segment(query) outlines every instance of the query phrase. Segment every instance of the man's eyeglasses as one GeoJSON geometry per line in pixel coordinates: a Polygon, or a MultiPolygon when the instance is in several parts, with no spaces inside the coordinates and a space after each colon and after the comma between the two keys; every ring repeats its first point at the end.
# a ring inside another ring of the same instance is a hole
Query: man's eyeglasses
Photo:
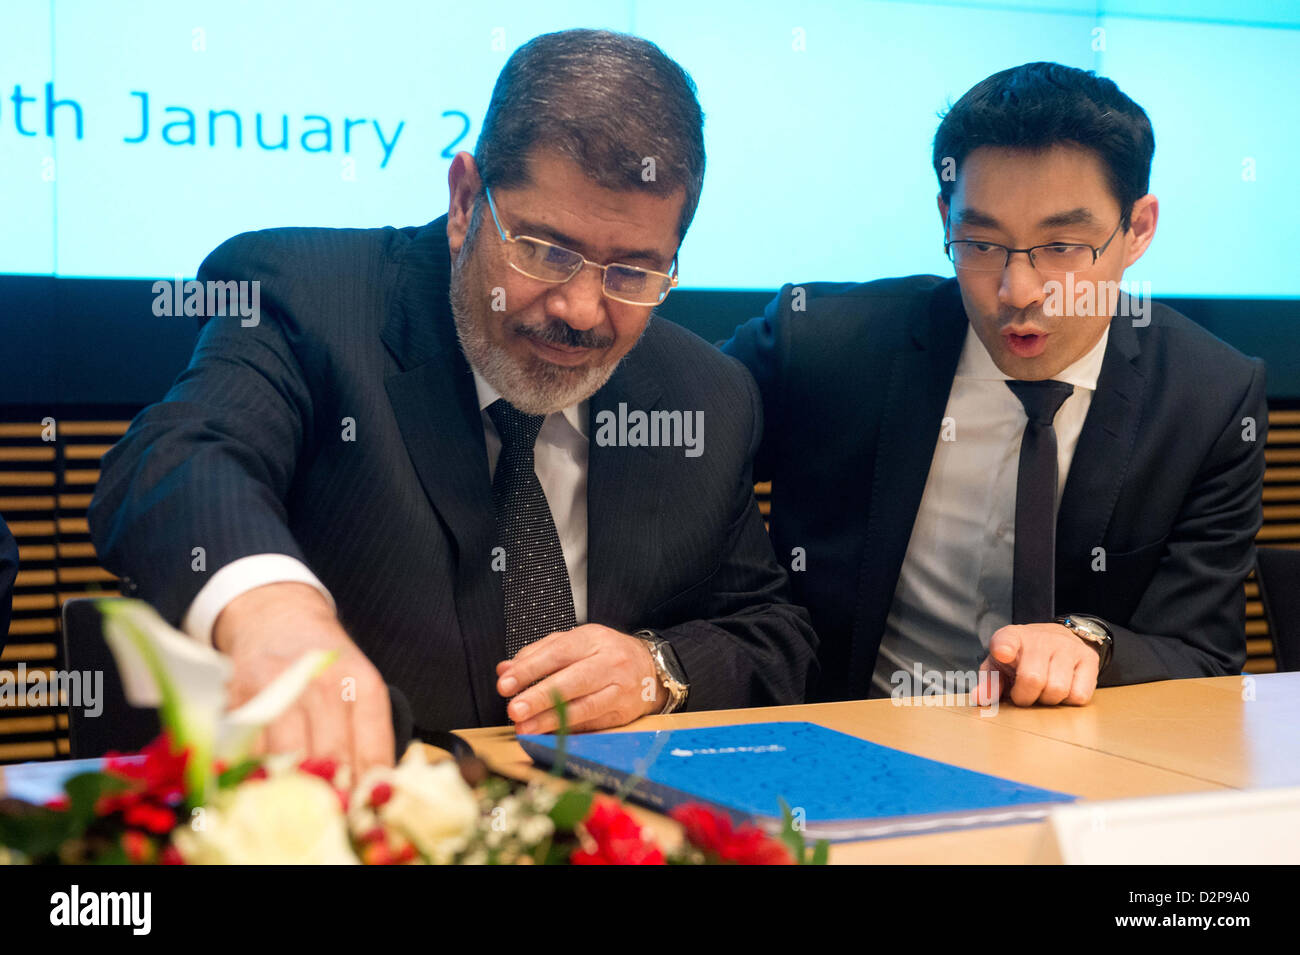
{"type": "Polygon", "coordinates": [[[992,243],[973,240],[954,240],[945,242],[945,251],[956,268],[973,271],[1001,271],[1007,267],[1013,254],[1023,252],[1028,255],[1031,263],[1039,271],[1051,273],[1063,273],[1083,271],[1093,266],[1119,232],[1121,221],[1101,248],[1082,244],[1053,243],[1022,249],[1015,249],[992,243]]]}
{"type": "Polygon", "coordinates": [[[513,235],[502,227],[489,189],[485,188],[488,205],[501,238],[506,245],[506,258],[509,265],[525,276],[552,284],[561,284],[573,279],[586,264],[602,271],[602,291],[605,296],[616,301],[639,306],[658,306],[678,283],[676,255],[673,259],[670,274],[623,264],[602,265],[587,259],[578,253],[555,244],[527,236],[513,235]]]}

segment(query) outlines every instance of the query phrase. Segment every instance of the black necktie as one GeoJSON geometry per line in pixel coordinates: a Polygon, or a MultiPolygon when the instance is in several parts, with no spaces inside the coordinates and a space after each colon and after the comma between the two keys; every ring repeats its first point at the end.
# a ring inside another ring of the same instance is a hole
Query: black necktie
{"type": "Polygon", "coordinates": [[[1013,570],[1013,597],[1012,624],[1051,622],[1054,618],[1055,505],[1058,477],[1057,443],[1053,423],[1056,412],[1073,390],[1073,385],[1055,380],[1029,381],[1008,380],[1006,384],[1022,403],[1027,416],[1020,452],[1016,495],[1013,570]]]}
{"type": "Polygon", "coordinates": [[[552,632],[574,628],[576,621],[570,582],[556,526],[534,468],[534,446],[545,417],[522,412],[501,398],[486,408],[503,442],[492,485],[498,543],[504,550],[504,590],[507,658],[513,658],[522,647],[552,632]]]}

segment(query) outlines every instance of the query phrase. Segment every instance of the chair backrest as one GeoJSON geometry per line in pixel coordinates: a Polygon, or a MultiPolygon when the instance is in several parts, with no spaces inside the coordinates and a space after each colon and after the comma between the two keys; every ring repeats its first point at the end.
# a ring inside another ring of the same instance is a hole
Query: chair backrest
{"type": "Polygon", "coordinates": [[[111,750],[134,753],[159,735],[160,725],[156,709],[134,707],[126,701],[116,663],[103,635],[101,615],[95,605],[96,598],[77,598],[64,602],[62,611],[64,663],[67,670],[102,674],[102,700],[96,702],[97,715],[92,715],[84,705],[68,706],[70,757],[75,758],[101,757],[111,750]]]}
{"type": "Polygon", "coordinates": [[[1261,598],[1267,619],[1278,671],[1300,671],[1300,549],[1257,547],[1257,576],[1261,598]]]}

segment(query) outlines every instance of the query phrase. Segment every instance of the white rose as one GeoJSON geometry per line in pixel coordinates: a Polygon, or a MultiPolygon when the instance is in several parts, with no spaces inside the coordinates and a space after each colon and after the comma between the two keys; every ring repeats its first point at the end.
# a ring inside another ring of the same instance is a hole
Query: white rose
{"type": "Polygon", "coordinates": [[[294,772],[244,782],[195,815],[190,825],[179,829],[174,840],[184,860],[192,864],[359,864],[353,852],[338,795],[326,782],[310,774],[294,772]]]}
{"type": "Polygon", "coordinates": [[[350,802],[350,821],[356,834],[361,837],[376,820],[386,830],[398,834],[413,844],[420,853],[434,863],[446,863],[463,847],[475,828],[480,812],[476,797],[461,775],[457,763],[449,760],[430,766],[421,746],[412,746],[395,769],[373,769],[362,778],[350,802]],[[381,783],[392,788],[388,800],[373,810],[368,807],[374,788],[381,783]]]}

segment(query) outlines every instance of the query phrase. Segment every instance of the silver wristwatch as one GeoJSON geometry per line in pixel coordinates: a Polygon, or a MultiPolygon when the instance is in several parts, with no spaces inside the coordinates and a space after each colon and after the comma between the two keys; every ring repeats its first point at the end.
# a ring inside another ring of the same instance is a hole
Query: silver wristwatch
{"type": "Polygon", "coordinates": [[[660,715],[677,711],[685,704],[690,688],[677,656],[669,643],[653,631],[647,630],[639,630],[633,635],[646,642],[655,667],[656,677],[667,693],[668,699],[663,709],[659,711],[660,715]]]}
{"type": "Polygon", "coordinates": [[[1100,656],[1099,672],[1109,663],[1113,649],[1113,639],[1107,627],[1100,621],[1095,618],[1079,615],[1070,614],[1065,616],[1056,618],[1056,622],[1064,626],[1085,642],[1094,647],[1100,656]]]}

